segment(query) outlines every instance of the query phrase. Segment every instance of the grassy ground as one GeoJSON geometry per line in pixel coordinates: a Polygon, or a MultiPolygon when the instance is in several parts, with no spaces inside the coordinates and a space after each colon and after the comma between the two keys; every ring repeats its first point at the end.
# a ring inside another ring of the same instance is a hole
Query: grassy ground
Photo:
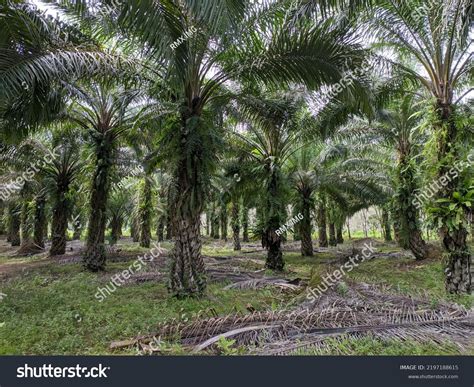
{"type": "MultiPolygon", "coordinates": [[[[243,290],[224,290],[225,283],[210,284],[205,298],[178,300],[169,298],[164,283],[148,282],[121,286],[101,303],[94,297],[98,287],[103,287],[108,280],[108,276],[99,276],[83,271],[79,263],[63,265],[51,262],[43,266],[28,269],[28,263],[34,262],[35,258],[12,258],[0,252],[0,265],[24,265],[22,270],[0,283],[0,293],[7,294],[0,303],[0,354],[110,354],[109,346],[111,342],[154,332],[158,323],[173,319],[187,321],[200,316],[221,315],[234,312],[248,313],[248,309],[263,310],[277,310],[290,301],[289,296],[275,289],[243,290]]],[[[377,259],[365,263],[350,274],[350,280],[393,285],[402,292],[415,293],[422,289],[428,293],[435,303],[442,299],[449,299],[470,307],[473,297],[465,296],[454,299],[444,294],[441,263],[437,261],[429,261],[419,264],[408,258],[396,259],[377,259]]],[[[456,347],[436,347],[394,343],[384,344],[368,339],[335,341],[328,348],[328,353],[381,354],[458,354],[456,347]]],[[[333,255],[329,251],[317,254],[314,258],[303,258],[296,252],[285,252],[286,272],[294,277],[309,278],[313,275],[331,271],[336,267],[328,263],[333,255]]],[[[235,254],[228,246],[212,246],[208,244],[202,249],[206,256],[230,256],[235,254]]],[[[131,261],[108,264],[108,274],[122,270],[130,265],[131,261]]],[[[141,253],[147,251],[130,244],[121,244],[122,251],[141,253]]],[[[253,259],[264,260],[264,252],[245,255],[253,259]]],[[[180,347],[170,347],[171,353],[181,353],[180,347]]],[[[132,349],[121,353],[134,353],[132,349]]]]}
{"type": "Polygon", "coordinates": [[[463,305],[469,308],[472,306],[472,296],[467,295],[457,296],[449,295],[445,292],[444,283],[444,277],[442,265],[438,260],[433,260],[420,263],[415,261],[411,258],[403,258],[399,259],[376,259],[366,262],[354,270],[348,276],[355,281],[379,284],[390,285],[399,292],[412,295],[426,295],[431,298],[434,307],[441,300],[452,301],[463,305]]]}

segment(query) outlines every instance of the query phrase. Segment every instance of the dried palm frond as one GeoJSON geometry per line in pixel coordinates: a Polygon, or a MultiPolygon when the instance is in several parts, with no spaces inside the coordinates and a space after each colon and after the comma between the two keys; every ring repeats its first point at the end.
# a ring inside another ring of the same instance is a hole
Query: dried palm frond
{"type": "Polygon", "coordinates": [[[195,351],[209,349],[222,337],[232,337],[236,344],[242,346],[252,346],[254,354],[282,354],[291,353],[306,348],[312,348],[316,351],[325,350],[327,339],[370,336],[380,340],[408,340],[437,343],[453,341],[461,350],[471,346],[474,330],[473,313],[458,305],[440,301],[435,309],[430,300],[425,298],[416,298],[390,292],[390,288],[364,284],[351,284],[343,297],[335,290],[329,290],[325,296],[311,304],[305,303],[296,308],[277,311],[256,312],[245,315],[236,314],[197,320],[189,323],[179,323],[175,321],[160,325],[154,335],[137,339],[144,343],[152,337],[158,337],[167,341],[176,341],[185,346],[193,346],[195,351]]]}
{"type": "Polygon", "coordinates": [[[353,330],[346,332],[339,332],[329,333],[325,335],[307,335],[296,338],[287,339],[283,341],[268,343],[251,352],[254,354],[267,355],[289,355],[303,352],[315,354],[334,354],[347,355],[352,353],[341,351],[341,346],[336,346],[334,342],[343,341],[349,339],[357,339],[366,337],[389,343],[398,342],[410,341],[418,343],[431,343],[436,345],[447,344],[451,344],[457,346],[461,351],[466,352],[474,345],[472,337],[473,329],[472,319],[454,321],[425,323],[414,326],[407,326],[389,327],[385,326],[371,327],[373,329],[353,330]]]}
{"type": "Polygon", "coordinates": [[[276,287],[284,291],[294,291],[300,289],[300,286],[296,285],[292,281],[280,278],[259,278],[257,279],[251,279],[237,282],[229,285],[224,288],[225,290],[232,289],[257,289],[267,287],[276,287]]]}

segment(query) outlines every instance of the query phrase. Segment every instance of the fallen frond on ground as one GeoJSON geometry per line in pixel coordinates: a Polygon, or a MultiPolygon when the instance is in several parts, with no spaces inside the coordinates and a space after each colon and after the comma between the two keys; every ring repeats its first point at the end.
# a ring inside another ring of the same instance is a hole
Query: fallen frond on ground
{"type": "MultiPolygon", "coordinates": [[[[332,290],[314,304],[306,302],[291,310],[257,312],[246,315],[230,315],[197,320],[190,323],[180,323],[172,322],[160,325],[155,334],[123,343],[126,347],[141,342],[146,343],[157,337],[165,341],[176,342],[197,352],[216,349],[215,345],[221,337],[235,340],[235,345],[247,347],[248,352],[255,354],[290,354],[303,349],[323,350],[328,339],[358,338],[368,336],[380,340],[409,340],[421,343],[429,342],[434,343],[452,342],[462,351],[467,351],[473,344],[474,323],[473,315],[462,306],[445,302],[439,303],[434,308],[429,299],[419,299],[394,293],[389,293],[387,289],[365,284],[351,284],[342,295],[336,290],[332,290]]],[[[121,348],[115,344],[114,348],[121,348]]]]}

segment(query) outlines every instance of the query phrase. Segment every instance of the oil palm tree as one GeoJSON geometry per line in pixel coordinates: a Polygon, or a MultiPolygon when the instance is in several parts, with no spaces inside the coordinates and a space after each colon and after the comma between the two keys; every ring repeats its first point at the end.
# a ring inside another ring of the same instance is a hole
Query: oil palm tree
{"type": "Polygon", "coordinates": [[[106,253],[104,245],[107,216],[107,202],[110,189],[112,169],[116,155],[119,140],[124,133],[131,128],[138,118],[139,104],[132,107],[132,103],[137,103],[138,92],[134,90],[125,90],[110,83],[105,82],[101,84],[93,84],[86,90],[75,88],[71,89],[73,100],[68,110],[68,114],[71,121],[76,123],[85,131],[93,148],[94,159],[94,170],[92,180],[90,198],[90,213],[88,225],[86,251],[83,257],[84,266],[91,271],[97,271],[105,269],[106,253]]]}
{"type": "Polygon", "coordinates": [[[381,164],[377,165],[366,154],[365,147],[356,142],[348,141],[341,142],[337,137],[333,139],[320,140],[302,148],[291,156],[288,164],[292,185],[297,194],[297,207],[303,215],[303,219],[300,223],[300,229],[302,240],[301,249],[302,255],[311,256],[313,251],[311,236],[311,213],[316,205],[316,220],[319,230],[319,246],[324,247],[341,243],[342,234],[341,228],[349,209],[354,201],[364,202],[366,207],[384,200],[387,196],[387,177],[381,164]],[[329,240],[327,234],[327,226],[329,222],[329,240]]]}
{"type": "Polygon", "coordinates": [[[251,97],[240,99],[240,109],[243,116],[248,117],[249,123],[247,129],[249,135],[243,135],[236,130],[235,134],[240,141],[241,150],[247,154],[249,159],[255,164],[254,172],[263,182],[261,189],[262,195],[260,233],[263,247],[267,249],[266,267],[273,270],[281,271],[284,267],[284,261],[281,246],[282,238],[278,229],[286,222],[286,198],[288,194],[288,180],[284,170],[285,164],[301,143],[302,131],[296,130],[296,122],[299,118],[298,113],[301,108],[301,102],[289,95],[278,99],[251,97]]]}
{"type": "Polygon", "coordinates": [[[138,236],[139,242],[141,247],[149,248],[150,246],[153,211],[155,179],[153,174],[156,164],[146,158],[147,152],[150,152],[149,144],[142,147],[134,147],[135,153],[138,159],[140,167],[140,173],[135,175],[135,177],[140,179],[136,187],[138,191],[137,204],[138,236]]]}
{"type": "Polygon", "coordinates": [[[301,82],[313,87],[325,83],[333,83],[341,79],[348,64],[353,67],[362,58],[363,50],[351,37],[347,27],[342,28],[341,24],[324,22],[303,26],[300,30],[288,29],[283,18],[272,18],[265,14],[266,7],[249,1],[233,0],[217,6],[209,1],[169,1],[157,3],[153,2],[131,1],[122,9],[117,22],[143,42],[154,69],[169,80],[170,96],[180,104],[180,112],[174,128],[174,180],[176,187],[172,211],[173,230],[175,237],[170,286],[171,293],[178,296],[201,294],[205,287],[204,266],[201,254],[199,219],[205,197],[206,179],[215,162],[215,148],[203,148],[200,144],[212,144],[212,133],[203,118],[210,103],[227,94],[222,85],[231,80],[264,84],[286,84],[290,82],[301,82]],[[198,31],[174,49],[170,46],[192,28],[198,31]],[[256,34],[246,34],[249,28],[255,29],[256,34]]]}
{"type": "Polygon", "coordinates": [[[16,181],[16,194],[13,190],[8,191],[14,196],[19,195],[22,209],[21,212],[21,243],[20,252],[27,254],[39,252],[44,249],[44,239],[46,235],[46,201],[47,197],[45,175],[45,171],[57,156],[44,143],[44,136],[34,136],[30,135],[15,145],[10,146],[9,152],[4,153],[1,162],[4,167],[9,168],[11,173],[8,176],[11,182],[16,181]]]}
{"type": "Polygon", "coordinates": [[[297,206],[303,218],[299,224],[299,228],[301,240],[301,252],[302,256],[313,256],[312,231],[312,212],[315,208],[315,199],[314,195],[316,187],[316,181],[313,160],[313,148],[306,146],[289,159],[290,179],[292,187],[296,190],[297,196],[297,206]]]}
{"type": "MultiPolygon", "coordinates": [[[[245,216],[242,204],[251,194],[256,194],[255,190],[254,177],[251,170],[251,166],[242,155],[238,153],[238,148],[234,142],[232,136],[227,140],[228,144],[227,150],[223,155],[222,159],[223,164],[222,179],[222,184],[229,196],[231,205],[231,225],[233,236],[233,247],[236,251],[241,250],[241,242],[240,233],[246,221],[248,229],[248,220],[245,216]]],[[[248,230],[244,231],[243,238],[247,232],[246,242],[248,242],[248,230]]]]}
{"type": "Polygon", "coordinates": [[[96,76],[117,72],[117,64],[127,64],[127,58],[119,58],[117,54],[105,52],[102,45],[73,25],[47,15],[30,2],[2,1],[0,5],[0,115],[3,121],[3,128],[6,132],[16,135],[28,133],[32,129],[49,122],[62,110],[61,88],[66,84],[87,76],[96,76]]]}
{"type": "Polygon", "coordinates": [[[18,201],[13,201],[15,200],[10,199],[8,203],[8,216],[7,220],[8,230],[8,235],[9,241],[12,247],[16,246],[20,246],[21,241],[20,234],[20,212],[21,210],[18,201]]]}
{"type": "Polygon", "coordinates": [[[421,149],[422,144],[426,142],[426,135],[421,131],[419,113],[420,104],[416,102],[413,94],[409,93],[398,100],[393,101],[389,109],[380,109],[376,116],[377,120],[370,123],[366,120],[354,119],[344,130],[348,136],[352,133],[361,135],[359,141],[363,144],[387,148],[388,155],[394,151],[396,160],[394,169],[387,165],[387,170],[392,170],[394,177],[393,186],[395,194],[393,198],[394,204],[394,211],[398,232],[398,240],[402,247],[409,248],[417,260],[422,260],[430,254],[431,249],[425,242],[423,238],[420,223],[420,207],[416,203],[416,193],[420,189],[419,172],[419,165],[422,160],[421,149]]]}
{"type": "Polygon", "coordinates": [[[79,145],[75,139],[74,135],[74,131],[70,131],[68,135],[66,130],[61,130],[60,137],[56,131],[56,137],[53,141],[53,145],[56,145],[55,152],[57,156],[52,162],[45,167],[44,172],[48,187],[52,197],[53,202],[52,215],[52,242],[50,250],[50,255],[61,255],[65,253],[66,249],[66,235],[68,224],[68,220],[71,214],[72,200],[72,195],[71,186],[76,180],[78,176],[83,170],[84,166],[79,157],[79,145]]]}
{"type": "Polygon", "coordinates": [[[110,244],[115,245],[122,235],[122,227],[125,222],[127,216],[131,210],[131,193],[129,189],[125,189],[119,188],[115,186],[111,194],[110,199],[107,206],[109,223],[110,223],[111,232],[110,237],[110,244]]]}
{"type": "MultiPolygon", "coordinates": [[[[437,156],[435,161],[437,178],[445,176],[460,157],[461,148],[466,132],[459,119],[459,104],[463,102],[463,97],[472,90],[474,62],[472,59],[473,53],[472,27],[474,6],[472,0],[442,0],[438,1],[420,0],[409,1],[392,0],[383,2],[373,10],[367,23],[371,30],[376,32],[382,47],[389,47],[399,54],[386,59],[398,70],[418,83],[427,96],[431,97],[431,114],[428,118],[433,129],[434,139],[431,143],[437,156]],[[407,58],[413,65],[407,65],[407,58]]],[[[471,292],[471,259],[466,240],[467,232],[461,217],[449,211],[442,211],[443,205],[455,201],[454,195],[462,195],[463,183],[460,178],[454,178],[438,195],[438,200],[435,205],[439,208],[440,233],[447,256],[445,273],[447,291],[451,293],[471,292]]]]}
{"type": "MultiPolygon", "coordinates": [[[[171,293],[178,296],[201,294],[205,287],[204,265],[201,254],[199,219],[211,175],[216,161],[216,132],[207,118],[210,104],[228,96],[228,91],[222,86],[230,81],[274,86],[303,83],[310,87],[337,83],[348,69],[360,65],[364,52],[347,25],[334,18],[300,21],[299,28],[294,28],[287,23],[288,17],[279,17],[288,10],[279,7],[281,3],[267,5],[252,1],[236,0],[226,1],[216,8],[214,2],[197,0],[156,2],[136,0],[123,3],[123,8],[109,14],[121,28],[120,33],[129,34],[142,44],[138,49],[147,55],[146,71],[148,76],[165,80],[166,88],[155,88],[156,97],[164,97],[173,101],[178,107],[173,126],[168,133],[174,185],[170,215],[175,239],[170,284],[171,293]],[[196,31],[193,36],[175,47],[174,43],[190,30],[196,31]],[[256,34],[247,34],[248,29],[255,30],[256,34]]],[[[98,72],[107,58],[99,49],[84,59],[70,62],[82,64],[73,72],[82,74],[98,72]]],[[[94,247],[88,249],[87,256],[98,258],[86,259],[86,266],[93,271],[103,268],[103,254],[94,247]]],[[[50,71],[44,76],[35,76],[33,71],[33,79],[39,78],[46,82],[51,80],[50,71]]],[[[99,246],[103,232],[91,233],[100,239],[88,245],[99,246]]],[[[70,1],[71,6],[84,5],[83,9],[88,10],[87,2],[70,1]]],[[[324,9],[342,1],[319,2],[324,9]]],[[[16,75],[15,83],[21,86],[21,78],[16,75]]],[[[90,221],[88,231],[96,231],[90,221]]],[[[59,67],[53,60],[53,72],[59,67]]],[[[67,6],[68,1],[60,1],[61,5],[67,6]]],[[[14,67],[9,63],[5,67],[9,69],[14,67]]],[[[93,198],[96,187],[92,185],[93,198]]],[[[41,63],[33,69],[41,69],[41,63]]]]}

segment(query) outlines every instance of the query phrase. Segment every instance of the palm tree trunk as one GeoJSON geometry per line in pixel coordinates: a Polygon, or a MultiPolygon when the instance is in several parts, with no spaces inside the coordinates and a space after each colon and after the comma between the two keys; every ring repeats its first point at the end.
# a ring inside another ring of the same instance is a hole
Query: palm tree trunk
{"type": "Polygon", "coordinates": [[[122,238],[123,236],[123,225],[124,221],[122,216],[120,216],[118,222],[118,239],[122,238]]]}
{"type": "Polygon", "coordinates": [[[160,242],[164,241],[164,230],[165,226],[164,217],[160,215],[157,227],[157,236],[158,242],[160,242]]]}
{"type": "Polygon", "coordinates": [[[138,221],[135,216],[133,216],[130,222],[130,230],[133,243],[134,242],[138,242],[139,240],[139,226],[138,221]]]}
{"type": "Polygon", "coordinates": [[[351,236],[350,223],[349,218],[346,223],[347,225],[348,239],[350,240],[352,239],[351,236]]]}
{"type": "Polygon", "coordinates": [[[217,213],[215,203],[212,204],[211,217],[211,237],[214,239],[219,239],[219,217],[217,213]]]}
{"type": "Polygon", "coordinates": [[[391,228],[389,218],[389,212],[384,208],[382,208],[382,220],[384,231],[384,239],[387,243],[388,242],[392,241],[391,230],[391,228]]]}
{"type": "Polygon", "coordinates": [[[413,203],[417,187],[415,179],[416,173],[413,160],[409,160],[409,153],[402,153],[399,156],[398,174],[399,180],[399,185],[397,195],[397,209],[399,220],[400,237],[402,245],[407,245],[417,260],[425,259],[428,255],[429,251],[428,247],[423,239],[419,219],[419,212],[413,203]]]}
{"type": "MultiPolygon", "coordinates": [[[[58,186],[57,196],[54,204],[52,222],[52,244],[50,250],[50,255],[52,256],[65,254],[66,250],[66,235],[68,223],[68,205],[66,197],[67,187],[62,187],[58,186]]],[[[74,236],[77,236],[77,229],[80,229],[79,221],[74,224],[74,236]]],[[[80,232],[78,239],[80,238],[80,232]]]]}
{"type": "Polygon", "coordinates": [[[32,240],[33,227],[30,216],[30,209],[31,207],[29,202],[25,198],[22,205],[21,214],[21,227],[20,225],[21,233],[21,243],[19,251],[23,253],[30,253],[33,247],[33,238],[32,240]]]}
{"type": "Polygon", "coordinates": [[[11,246],[20,246],[21,242],[20,233],[21,218],[20,215],[20,209],[18,205],[12,202],[9,205],[9,234],[11,246]]]}
{"type": "Polygon", "coordinates": [[[236,251],[241,250],[240,237],[240,212],[238,200],[234,200],[233,204],[232,205],[232,216],[231,223],[233,234],[233,249],[236,251]]]}
{"type": "Polygon", "coordinates": [[[114,214],[110,223],[111,229],[111,234],[110,243],[111,245],[115,245],[119,239],[120,237],[120,230],[121,226],[120,223],[120,219],[115,215],[114,214]]]}
{"type": "Polygon", "coordinates": [[[328,241],[326,227],[326,209],[324,203],[321,203],[318,208],[318,242],[320,247],[328,247],[328,241]]]}
{"type": "Polygon", "coordinates": [[[44,249],[45,245],[44,240],[47,230],[46,209],[46,199],[45,194],[41,193],[35,198],[34,230],[33,239],[35,246],[39,249],[44,249]]]}
{"type": "Polygon", "coordinates": [[[266,246],[268,250],[266,261],[266,268],[277,271],[282,271],[284,267],[284,263],[283,258],[281,247],[281,238],[273,232],[269,231],[266,236],[266,246]]]}
{"type": "Polygon", "coordinates": [[[329,245],[331,246],[335,246],[337,245],[335,228],[335,224],[332,222],[330,222],[329,225],[329,245]]]}
{"type": "MultiPolygon", "coordinates": [[[[302,237],[301,232],[301,222],[299,222],[295,224],[293,228],[293,240],[296,241],[301,241],[302,237]]],[[[297,216],[298,214],[298,210],[297,212],[296,207],[293,207],[292,216],[293,217],[297,216]]]]}
{"type": "MultiPolygon", "coordinates": [[[[464,293],[470,294],[472,288],[471,265],[471,258],[469,249],[467,243],[467,231],[462,221],[454,219],[448,213],[441,218],[442,225],[440,229],[440,233],[446,254],[445,278],[446,288],[447,292],[455,294],[464,293]]],[[[452,105],[439,102],[436,108],[439,121],[435,123],[435,129],[438,134],[438,160],[439,164],[438,175],[440,179],[448,175],[451,168],[459,159],[458,154],[455,146],[462,141],[458,135],[453,109],[452,105]]],[[[444,190],[440,190],[437,195],[437,199],[447,199],[451,201],[461,182],[459,176],[450,179],[444,190]]]]}
{"type": "Polygon", "coordinates": [[[365,208],[363,211],[362,209],[363,226],[364,237],[367,238],[368,236],[368,224],[367,215],[367,211],[365,208]]]}
{"type": "Polygon", "coordinates": [[[109,177],[111,165],[112,149],[112,142],[102,138],[97,145],[97,153],[95,171],[93,178],[92,189],[90,200],[90,213],[87,236],[86,251],[83,257],[83,264],[86,269],[94,272],[104,270],[106,261],[105,237],[105,233],[107,222],[107,218],[106,214],[110,180],[109,177]]]}
{"type": "Polygon", "coordinates": [[[175,189],[171,203],[172,225],[172,231],[174,239],[174,245],[171,255],[171,266],[169,288],[170,293],[179,298],[190,296],[199,296],[204,293],[206,286],[206,277],[204,261],[201,252],[200,217],[203,207],[203,197],[194,193],[202,190],[201,183],[202,166],[199,162],[201,156],[198,149],[191,156],[188,149],[190,129],[188,125],[199,120],[193,120],[194,116],[188,111],[182,115],[182,125],[177,153],[180,157],[176,168],[175,189]]]}
{"type": "Polygon", "coordinates": [[[146,176],[144,182],[143,187],[143,191],[141,196],[142,200],[142,203],[140,203],[140,242],[141,247],[150,248],[151,233],[152,199],[151,180],[149,176],[146,176]]]}
{"type": "Polygon", "coordinates": [[[242,241],[245,242],[249,242],[249,232],[248,234],[249,219],[248,217],[249,209],[244,205],[242,209],[242,224],[243,232],[242,241]]]}
{"type": "Polygon", "coordinates": [[[82,225],[80,224],[76,224],[78,225],[73,225],[73,234],[72,239],[75,240],[79,240],[81,239],[82,231],[82,225]]]}
{"type": "Polygon", "coordinates": [[[343,232],[343,222],[341,223],[336,225],[336,240],[337,244],[342,244],[344,243],[343,232]]]}
{"type": "Polygon", "coordinates": [[[394,237],[399,247],[404,248],[402,249],[407,249],[409,248],[409,244],[407,239],[403,237],[403,236],[400,231],[399,221],[398,220],[394,220],[393,225],[394,237]]]}
{"type": "Polygon", "coordinates": [[[274,173],[271,173],[271,178],[267,189],[266,210],[265,218],[267,219],[267,223],[262,235],[262,246],[267,249],[266,267],[272,270],[283,271],[285,263],[283,259],[283,255],[281,247],[282,237],[276,233],[284,219],[282,216],[286,208],[279,208],[274,199],[280,196],[279,176],[274,173]]]}
{"type": "Polygon", "coordinates": [[[167,217],[166,232],[166,240],[171,240],[173,237],[172,226],[171,217],[169,216],[167,217]]]}
{"type": "Polygon", "coordinates": [[[302,215],[303,217],[299,223],[299,228],[301,235],[301,256],[313,256],[312,234],[311,215],[311,206],[308,198],[303,198],[302,207],[302,215]]]}
{"type": "Polygon", "coordinates": [[[227,241],[228,231],[228,222],[227,207],[225,204],[222,206],[220,219],[221,231],[221,236],[224,241],[227,241]]]}
{"type": "Polygon", "coordinates": [[[186,216],[180,212],[176,215],[176,219],[173,223],[174,245],[172,252],[171,275],[169,287],[172,294],[178,298],[182,298],[188,296],[200,295],[204,292],[206,285],[204,262],[201,253],[201,243],[199,225],[199,216],[194,217],[186,216]]]}

